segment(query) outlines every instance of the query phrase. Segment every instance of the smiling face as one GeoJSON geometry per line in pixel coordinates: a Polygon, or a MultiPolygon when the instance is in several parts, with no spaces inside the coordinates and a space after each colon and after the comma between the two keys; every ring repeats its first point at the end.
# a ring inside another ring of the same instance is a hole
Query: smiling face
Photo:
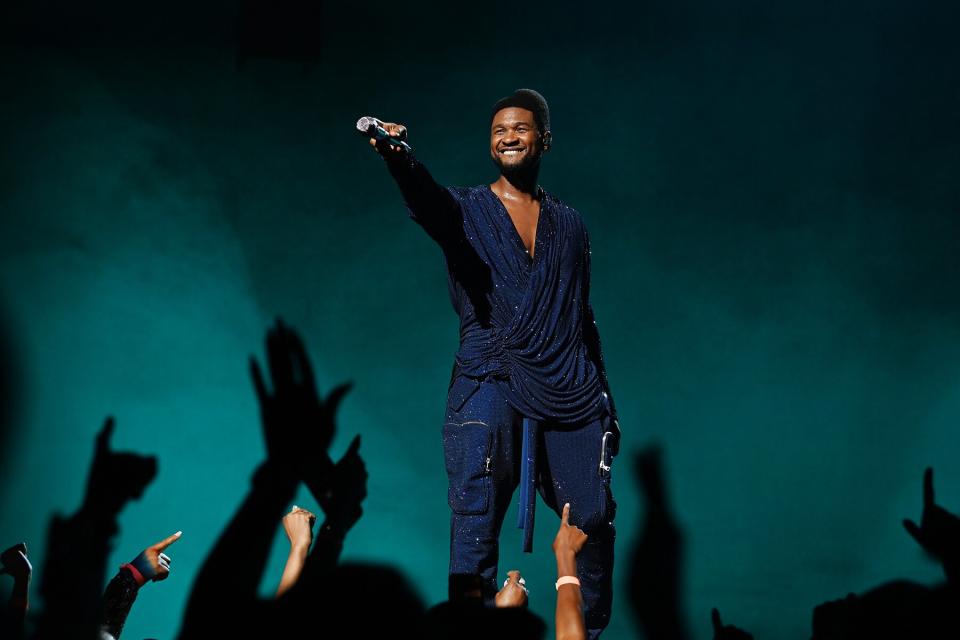
{"type": "Polygon", "coordinates": [[[521,172],[534,167],[539,163],[541,155],[549,147],[538,128],[532,111],[518,107],[510,107],[499,110],[494,116],[491,125],[490,151],[493,161],[504,175],[521,172]]]}

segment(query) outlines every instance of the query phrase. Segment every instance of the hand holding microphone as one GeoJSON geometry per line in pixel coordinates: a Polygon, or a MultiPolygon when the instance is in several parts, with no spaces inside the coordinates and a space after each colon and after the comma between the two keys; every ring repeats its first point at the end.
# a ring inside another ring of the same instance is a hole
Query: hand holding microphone
{"type": "Polygon", "coordinates": [[[374,117],[364,116],[357,121],[356,127],[359,134],[368,138],[371,145],[384,157],[409,154],[413,150],[405,141],[407,137],[407,128],[401,124],[383,122],[374,117]]]}

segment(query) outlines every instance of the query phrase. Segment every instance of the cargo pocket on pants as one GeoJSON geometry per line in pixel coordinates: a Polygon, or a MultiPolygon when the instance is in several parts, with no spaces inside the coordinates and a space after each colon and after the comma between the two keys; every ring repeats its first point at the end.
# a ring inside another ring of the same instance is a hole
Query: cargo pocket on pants
{"type": "Polygon", "coordinates": [[[455,513],[462,515],[479,515],[488,511],[491,488],[491,459],[493,443],[493,434],[491,429],[486,423],[479,421],[468,421],[463,423],[449,422],[443,425],[443,445],[449,484],[448,493],[448,504],[455,513]]]}

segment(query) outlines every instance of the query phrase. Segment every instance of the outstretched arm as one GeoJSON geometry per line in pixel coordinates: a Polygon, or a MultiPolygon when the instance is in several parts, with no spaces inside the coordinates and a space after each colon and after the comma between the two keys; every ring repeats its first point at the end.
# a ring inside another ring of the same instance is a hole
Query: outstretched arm
{"type": "MultiPolygon", "coordinates": [[[[462,220],[459,206],[452,194],[436,182],[423,164],[411,153],[396,145],[392,145],[386,140],[377,141],[371,138],[370,143],[384,160],[390,173],[399,187],[411,218],[423,227],[434,240],[442,246],[448,246],[463,236],[462,220]]],[[[401,124],[384,123],[383,127],[390,133],[402,139],[406,139],[407,128],[401,124]]]]}

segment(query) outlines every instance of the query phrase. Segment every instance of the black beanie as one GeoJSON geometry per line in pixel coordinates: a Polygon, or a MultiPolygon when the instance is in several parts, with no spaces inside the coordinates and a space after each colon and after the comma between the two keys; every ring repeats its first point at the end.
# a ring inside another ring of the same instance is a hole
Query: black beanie
{"type": "Polygon", "coordinates": [[[549,108],[545,99],[539,92],[531,89],[522,88],[516,90],[513,94],[502,98],[494,104],[490,116],[491,122],[498,111],[511,107],[517,107],[529,110],[533,113],[538,127],[542,133],[550,130],[549,108]]]}

